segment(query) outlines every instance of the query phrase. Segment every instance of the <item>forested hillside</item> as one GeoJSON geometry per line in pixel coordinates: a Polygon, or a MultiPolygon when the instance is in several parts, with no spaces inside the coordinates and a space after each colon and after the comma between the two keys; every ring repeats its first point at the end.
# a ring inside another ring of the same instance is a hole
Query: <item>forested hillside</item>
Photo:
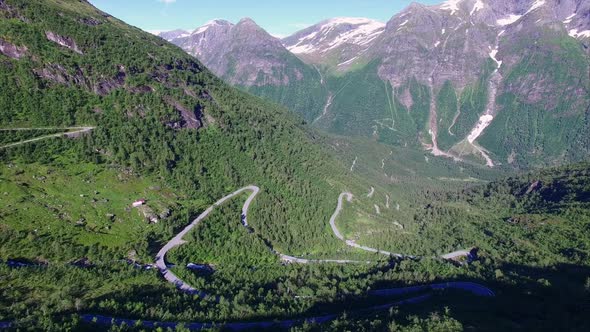
{"type": "MultiPolygon", "coordinates": [[[[325,197],[336,197],[339,191],[329,189],[329,178],[334,185],[342,172],[337,164],[325,158],[320,148],[313,146],[313,136],[301,127],[300,121],[285,110],[230,88],[213,76],[196,60],[158,38],[126,26],[121,22],[83,3],[50,1],[16,2],[5,1],[2,6],[2,41],[27,49],[21,58],[15,59],[3,55],[2,86],[2,126],[49,126],[94,125],[96,129],[79,142],[71,142],[79,152],[77,157],[91,162],[114,163],[142,174],[152,174],[160,181],[188,195],[211,201],[240,186],[255,182],[265,190],[265,199],[259,201],[261,231],[273,226],[279,233],[290,232],[282,226],[289,217],[289,227],[305,227],[311,236],[323,237],[322,232],[316,230],[332,205],[325,197]],[[70,46],[63,46],[48,39],[48,32],[61,36],[70,46]],[[279,200],[284,208],[276,211],[279,200]]],[[[72,152],[43,151],[32,146],[2,152],[10,158],[25,157],[32,161],[37,155],[53,159],[72,152]]],[[[275,234],[271,238],[277,240],[286,238],[275,234]]]]}

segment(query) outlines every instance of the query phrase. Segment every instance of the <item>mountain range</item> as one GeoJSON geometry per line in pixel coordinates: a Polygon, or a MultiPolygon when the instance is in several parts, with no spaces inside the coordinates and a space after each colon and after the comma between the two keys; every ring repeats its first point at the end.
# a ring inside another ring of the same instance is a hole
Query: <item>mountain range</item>
{"type": "Polygon", "coordinates": [[[302,115],[307,122],[336,134],[367,137],[388,144],[422,148],[440,156],[486,164],[491,167],[501,165],[524,167],[582,159],[590,153],[590,64],[588,47],[590,43],[590,0],[451,0],[438,5],[430,6],[414,3],[395,15],[385,24],[365,18],[336,18],[321,22],[280,40],[265,32],[250,19],[245,19],[234,25],[225,21],[214,21],[190,33],[177,31],[159,35],[198,58],[215,73],[231,83],[260,96],[269,98],[302,115]]]}

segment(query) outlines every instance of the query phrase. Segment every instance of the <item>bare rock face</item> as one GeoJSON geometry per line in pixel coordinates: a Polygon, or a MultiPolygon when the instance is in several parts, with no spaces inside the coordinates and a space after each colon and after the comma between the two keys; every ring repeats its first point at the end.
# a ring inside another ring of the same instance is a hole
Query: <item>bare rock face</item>
{"type": "Polygon", "coordinates": [[[478,79],[482,73],[483,65],[490,58],[489,52],[496,47],[497,32],[483,23],[474,23],[469,11],[458,9],[454,12],[438,7],[434,8],[418,4],[413,4],[388,22],[384,32],[375,43],[375,47],[370,50],[372,58],[381,59],[381,65],[379,69],[379,75],[396,87],[403,85],[409,79],[414,78],[422,84],[439,88],[449,79],[458,90],[478,79]]]}
{"type": "Polygon", "coordinates": [[[33,70],[36,76],[50,82],[50,83],[54,83],[69,86],[79,86],[87,88],[90,86],[87,79],[82,70],[78,68],[72,73],[68,72],[68,70],[59,64],[47,64],[45,67],[38,69],[33,70]]]}
{"type": "Polygon", "coordinates": [[[54,42],[75,52],[79,54],[83,54],[83,53],[79,48],[73,39],[69,37],[59,35],[50,31],[45,32],[47,39],[54,42]]]}
{"type": "Polygon", "coordinates": [[[85,18],[81,18],[79,21],[79,22],[88,26],[97,26],[103,23],[103,22],[95,18],[91,17],[87,17],[85,18]]]}
{"type": "Polygon", "coordinates": [[[119,88],[123,87],[125,85],[125,81],[127,74],[124,66],[120,65],[116,67],[118,67],[118,72],[115,77],[103,78],[94,84],[93,89],[94,93],[103,96],[108,95],[112,91],[119,88]]]}
{"type": "Polygon", "coordinates": [[[15,59],[19,59],[24,56],[25,56],[28,50],[27,47],[23,46],[17,46],[10,43],[4,40],[0,39],[0,53],[1,53],[6,56],[15,59]]]}
{"type": "Polygon", "coordinates": [[[155,90],[151,87],[146,85],[142,85],[134,87],[129,87],[128,90],[136,94],[145,94],[153,92],[155,90]]]}
{"type": "Polygon", "coordinates": [[[103,96],[107,95],[112,91],[121,87],[123,84],[119,81],[115,79],[107,78],[106,78],[97,82],[93,87],[93,92],[98,95],[103,96]]]}
{"type": "Polygon", "coordinates": [[[166,101],[167,104],[173,107],[178,114],[179,118],[170,120],[165,124],[169,127],[177,130],[185,128],[192,129],[198,129],[203,127],[203,116],[202,107],[199,105],[194,106],[192,110],[186,107],[177,101],[169,97],[166,101]]]}
{"type": "MultiPolygon", "coordinates": [[[[103,96],[107,95],[112,91],[125,86],[126,73],[124,66],[118,66],[119,72],[113,77],[102,77],[98,79],[89,79],[87,72],[78,67],[72,72],[69,71],[60,64],[49,64],[41,68],[33,70],[36,76],[50,83],[68,86],[78,86],[86,89],[98,95],[103,96]]],[[[147,87],[136,87],[137,93],[151,92],[151,88],[147,87]]]]}

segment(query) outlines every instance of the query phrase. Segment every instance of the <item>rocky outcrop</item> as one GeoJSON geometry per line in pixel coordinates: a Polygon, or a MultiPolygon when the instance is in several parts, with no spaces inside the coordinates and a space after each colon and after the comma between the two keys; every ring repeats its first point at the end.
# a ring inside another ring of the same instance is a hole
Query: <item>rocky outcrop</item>
{"type": "Polygon", "coordinates": [[[105,78],[100,80],[93,85],[93,92],[98,95],[103,96],[108,95],[110,92],[123,86],[125,84],[120,81],[116,79],[109,78],[105,78]]]}
{"type": "Polygon", "coordinates": [[[103,22],[93,17],[87,17],[79,19],[79,22],[88,26],[97,26],[103,23],[103,22]]]}
{"type": "Polygon", "coordinates": [[[49,64],[45,66],[45,67],[33,70],[36,76],[50,82],[68,86],[79,86],[89,88],[90,84],[89,84],[87,79],[82,70],[78,67],[72,72],[70,72],[60,64],[49,64]]]}
{"type": "Polygon", "coordinates": [[[28,49],[24,46],[17,46],[10,43],[2,39],[0,39],[0,53],[8,57],[15,59],[19,59],[27,54],[28,49]]]}
{"type": "Polygon", "coordinates": [[[169,105],[174,108],[177,113],[179,117],[166,122],[167,126],[176,130],[185,128],[192,129],[198,129],[203,127],[203,117],[202,106],[196,105],[191,109],[186,107],[176,100],[168,98],[164,101],[169,105]]]}
{"type": "MultiPolygon", "coordinates": [[[[36,76],[44,80],[54,84],[59,84],[69,86],[78,86],[86,89],[98,95],[103,96],[107,95],[113,90],[121,88],[125,86],[126,73],[124,66],[118,66],[119,71],[115,77],[101,77],[97,79],[91,79],[85,71],[79,67],[75,67],[75,71],[69,71],[60,64],[48,64],[45,67],[33,70],[36,76]]],[[[151,88],[147,87],[130,88],[140,92],[138,89],[142,92],[147,90],[151,91],[151,88]]]]}
{"type": "Polygon", "coordinates": [[[48,40],[52,41],[56,43],[61,46],[65,47],[79,54],[83,54],[83,53],[80,49],[76,43],[72,38],[65,36],[61,36],[55,33],[50,31],[46,31],[45,34],[48,40]]]}
{"type": "Polygon", "coordinates": [[[93,86],[93,92],[99,95],[103,96],[107,95],[112,91],[119,88],[123,87],[125,84],[125,80],[127,75],[124,66],[120,65],[116,67],[118,68],[118,73],[112,78],[102,78],[97,81],[93,86]]]}
{"type": "Polygon", "coordinates": [[[128,90],[129,91],[136,94],[144,94],[153,92],[155,90],[151,87],[146,85],[139,85],[141,86],[129,87],[128,90]]]}
{"type": "Polygon", "coordinates": [[[388,22],[384,33],[380,36],[371,50],[369,57],[381,60],[379,75],[385,80],[389,81],[395,87],[401,86],[410,79],[414,78],[422,84],[434,87],[436,91],[448,80],[453,82],[454,87],[460,90],[465,86],[475,81],[482,75],[483,65],[489,58],[490,47],[494,45],[497,33],[492,29],[484,25],[474,25],[469,19],[442,9],[435,10],[431,7],[418,4],[413,4],[388,22]]]}

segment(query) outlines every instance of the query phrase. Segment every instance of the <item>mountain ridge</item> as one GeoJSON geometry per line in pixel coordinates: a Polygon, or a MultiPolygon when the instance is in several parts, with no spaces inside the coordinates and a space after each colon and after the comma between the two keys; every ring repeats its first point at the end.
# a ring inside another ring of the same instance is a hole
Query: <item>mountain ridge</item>
{"type": "Polygon", "coordinates": [[[385,27],[384,23],[374,20],[363,18],[337,17],[320,22],[283,39],[282,42],[288,50],[295,54],[308,63],[333,67],[334,70],[339,71],[348,68],[356,58],[370,47],[373,40],[377,38],[383,31],[385,27]]]}
{"type": "MultiPolygon", "coordinates": [[[[249,91],[279,102],[298,113],[317,126],[337,134],[366,136],[395,145],[412,145],[429,150],[436,155],[461,160],[472,160],[492,166],[507,164],[513,167],[527,167],[538,163],[557,162],[563,158],[583,159],[590,151],[577,142],[585,141],[585,112],[590,102],[589,79],[582,74],[590,71],[590,0],[450,0],[437,5],[412,4],[392,17],[386,24],[363,18],[338,18],[326,20],[298,32],[282,40],[284,47],[321,75],[313,78],[315,88],[320,86],[327,91],[314,99],[312,116],[278,97],[291,94],[288,83],[278,88],[279,82],[266,82],[249,91]],[[575,137],[566,133],[562,127],[575,128],[575,137]],[[532,130],[540,126],[542,134],[532,138],[532,130]],[[274,90],[272,94],[259,94],[256,90],[274,90]],[[359,104],[348,96],[365,101],[359,104]],[[532,52],[539,56],[531,59],[532,52]],[[510,142],[516,136],[517,143],[510,142]]],[[[277,47],[261,55],[284,54],[284,49],[277,47]]],[[[257,68],[264,67],[264,62],[259,62],[257,68]]]]}

